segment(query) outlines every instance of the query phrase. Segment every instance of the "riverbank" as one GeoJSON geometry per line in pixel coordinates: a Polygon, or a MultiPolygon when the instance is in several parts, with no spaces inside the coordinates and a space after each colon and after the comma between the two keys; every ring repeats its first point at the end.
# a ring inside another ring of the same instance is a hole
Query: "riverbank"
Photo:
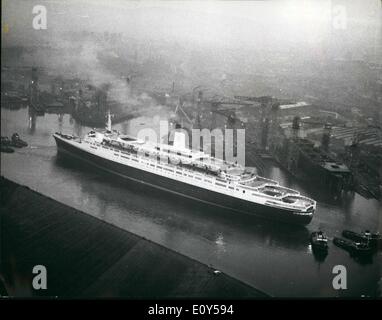
{"type": "Polygon", "coordinates": [[[122,230],[82,212],[58,202],[28,188],[1,177],[1,214],[0,218],[1,238],[1,294],[20,297],[49,296],[76,298],[101,297],[138,298],[217,298],[221,299],[236,298],[258,298],[267,297],[263,293],[221,272],[127,231],[122,230]],[[47,290],[34,290],[31,285],[33,277],[32,270],[35,265],[44,265],[47,270],[47,290]]]}

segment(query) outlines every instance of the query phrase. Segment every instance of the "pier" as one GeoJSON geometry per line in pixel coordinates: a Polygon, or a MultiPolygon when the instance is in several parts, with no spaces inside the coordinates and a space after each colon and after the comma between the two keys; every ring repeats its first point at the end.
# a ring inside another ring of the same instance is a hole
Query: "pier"
{"type": "Polygon", "coordinates": [[[0,293],[5,296],[32,297],[38,296],[82,298],[91,297],[154,298],[179,298],[183,297],[208,298],[259,298],[267,295],[223,273],[164,247],[126,231],[120,229],[13,182],[2,177],[1,182],[1,276],[0,293]],[[33,277],[32,270],[35,265],[44,265],[47,270],[47,290],[33,290],[32,285],[33,277]]]}

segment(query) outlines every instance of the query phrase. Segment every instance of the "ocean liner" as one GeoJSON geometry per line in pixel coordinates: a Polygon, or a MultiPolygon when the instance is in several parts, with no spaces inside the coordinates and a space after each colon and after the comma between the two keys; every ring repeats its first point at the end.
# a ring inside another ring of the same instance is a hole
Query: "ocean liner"
{"type": "Polygon", "coordinates": [[[298,191],[281,186],[276,181],[261,177],[251,170],[236,163],[230,162],[213,157],[203,152],[190,149],[185,146],[184,134],[180,132],[175,132],[173,145],[154,143],[119,133],[112,129],[109,115],[106,130],[102,131],[90,131],[84,138],[58,133],[53,134],[57,145],[58,153],[63,153],[91,164],[107,172],[175,194],[212,205],[224,208],[236,213],[242,213],[290,223],[306,225],[311,221],[316,208],[316,201],[301,195],[298,191]]]}

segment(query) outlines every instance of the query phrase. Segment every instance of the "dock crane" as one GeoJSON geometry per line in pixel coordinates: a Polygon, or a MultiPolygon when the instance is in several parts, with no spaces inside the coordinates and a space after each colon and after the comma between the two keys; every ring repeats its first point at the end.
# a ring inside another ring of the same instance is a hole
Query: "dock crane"
{"type": "Polygon", "coordinates": [[[184,101],[181,105],[180,100],[177,104],[175,111],[175,114],[179,113],[177,112],[179,111],[183,112],[182,113],[190,124],[193,125],[194,123],[194,121],[190,119],[190,118],[184,110],[183,108],[184,104],[184,101]]]}
{"type": "Polygon", "coordinates": [[[299,131],[301,127],[301,123],[305,124],[318,125],[323,126],[323,133],[321,141],[322,150],[329,151],[330,140],[332,129],[335,127],[340,127],[344,128],[348,127],[344,124],[343,125],[339,124],[334,125],[328,121],[324,122],[320,121],[315,121],[302,119],[298,116],[295,116],[293,120],[292,127],[293,132],[295,137],[299,136],[298,135],[298,131],[299,131]]]}
{"type": "Polygon", "coordinates": [[[268,137],[271,126],[275,127],[277,124],[277,114],[279,110],[280,103],[280,99],[270,96],[258,96],[260,97],[252,96],[234,96],[234,98],[240,100],[244,102],[250,102],[254,103],[255,102],[260,104],[261,133],[261,146],[263,150],[267,149],[268,141],[268,137]]]}
{"type": "MultiPolygon", "coordinates": [[[[233,125],[237,120],[239,120],[236,116],[236,109],[234,108],[219,108],[223,105],[234,105],[249,106],[253,106],[253,103],[235,100],[227,99],[223,100],[203,100],[202,102],[206,104],[210,104],[211,105],[210,112],[217,114],[219,114],[227,118],[227,121],[229,125],[233,125]]],[[[198,113],[200,113],[200,110],[198,110],[198,113]]]]}

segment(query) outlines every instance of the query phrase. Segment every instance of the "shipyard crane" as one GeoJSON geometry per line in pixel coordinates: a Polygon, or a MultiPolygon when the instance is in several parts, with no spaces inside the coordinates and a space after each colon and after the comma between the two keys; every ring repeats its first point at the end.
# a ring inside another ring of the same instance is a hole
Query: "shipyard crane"
{"type": "Polygon", "coordinates": [[[257,102],[263,104],[268,103],[274,101],[278,101],[278,99],[271,96],[258,96],[260,97],[252,96],[241,96],[237,95],[233,98],[243,101],[250,101],[257,102]]]}
{"type": "Polygon", "coordinates": [[[190,124],[194,124],[194,121],[190,119],[190,118],[184,110],[183,108],[184,104],[184,101],[181,105],[180,102],[178,102],[175,110],[175,114],[177,114],[178,110],[180,110],[190,124]]]}
{"type": "Polygon", "coordinates": [[[301,123],[306,124],[319,125],[323,126],[324,129],[321,142],[322,148],[326,151],[330,150],[329,149],[330,141],[331,134],[333,127],[341,127],[345,128],[347,127],[345,124],[341,125],[342,124],[337,124],[335,125],[327,121],[325,122],[319,121],[315,121],[302,119],[298,116],[295,116],[293,120],[292,127],[294,134],[295,137],[297,137],[301,126],[301,123]]]}
{"type": "MultiPolygon", "coordinates": [[[[216,113],[226,113],[228,121],[236,120],[235,109],[217,109],[220,104],[243,105],[254,107],[256,107],[254,102],[258,102],[262,105],[261,112],[263,115],[267,113],[266,108],[272,101],[270,110],[278,110],[277,101],[271,97],[250,97],[234,96],[235,100],[225,101],[221,101],[217,102],[212,100],[211,104],[214,103],[213,106],[217,106],[215,110],[210,110],[216,113]],[[277,104],[277,108],[273,107],[277,104]]],[[[248,150],[246,160],[256,167],[259,172],[264,172],[265,168],[265,164],[252,144],[245,145],[248,150]]],[[[262,130],[263,136],[267,136],[267,134],[269,123],[269,118],[268,121],[264,121],[262,130]]],[[[263,146],[265,143],[263,140],[262,142],[263,146]]]]}
{"type": "Polygon", "coordinates": [[[203,100],[203,103],[210,103],[212,107],[216,108],[221,105],[244,105],[253,106],[253,103],[245,101],[241,101],[235,100],[225,99],[227,100],[203,100]]]}
{"type": "Polygon", "coordinates": [[[260,97],[252,96],[234,96],[234,98],[240,100],[244,102],[255,102],[260,103],[261,108],[265,110],[268,106],[269,111],[277,111],[279,106],[280,106],[280,100],[277,98],[270,96],[258,96],[260,97]]]}
{"type": "Polygon", "coordinates": [[[235,109],[214,109],[210,111],[216,114],[219,114],[227,118],[227,121],[232,124],[236,121],[235,109]]]}
{"type": "MultiPolygon", "coordinates": [[[[231,124],[235,123],[237,119],[236,115],[236,111],[234,108],[224,109],[219,109],[220,106],[225,105],[230,105],[253,106],[253,103],[229,99],[224,99],[226,100],[203,100],[203,103],[206,103],[211,105],[210,112],[214,113],[219,114],[226,117],[229,123],[231,124]]],[[[198,110],[198,115],[200,112],[200,110],[198,110]]]]}
{"type": "MultiPolygon", "coordinates": [[[[280,101],[279,99],[271,96],[234,96],[235,99],[243,100],[241,101],[246,102],[252,102],[252,103],[256,102],[260,104],[261,131],[261,145],[263,149],[266,149],[268,144],[268,138],[270,127],[270,123],[277,124],[277,112],[279,111],[280,101]]],[[[257,106],[254,103],[253,106],[257,106]]]]}
{"type": "MultiPolygon", "coordinates": [[[[235,113],[235,108],[225,109],[219,109],[219,106],[224,105],[254,105],[250,103],[244,103],[239,101],[225,100],[227,101],[209,100],[204,100],[199,102],[211,105],[210,112],[214,113],[219,114],[227,118],[229,123],[234,123],[237,119],[235,113]]],[[[179,102],[176,107],[175,114],[181,113],[190,125],[194,125],[196,121],[200,126],[200,122],[201,116],[200,118],[201,108],[199,104],[198,108],[197,113],[197,118],[193,119],[185,112],[184,108],[185,102],[181,103],[179,102]]]]}

